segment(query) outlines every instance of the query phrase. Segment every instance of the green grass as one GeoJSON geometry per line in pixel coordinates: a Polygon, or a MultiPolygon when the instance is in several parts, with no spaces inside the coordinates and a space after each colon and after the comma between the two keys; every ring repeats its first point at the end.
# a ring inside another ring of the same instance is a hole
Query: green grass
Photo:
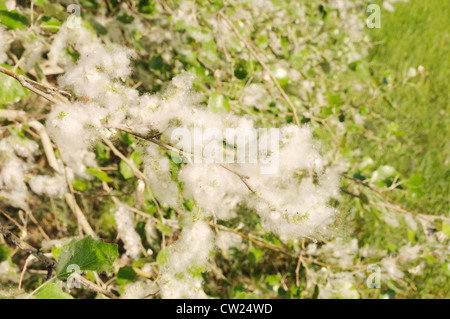
{"type": "Polygon", "coordinates": [[[450,76],[450,20],[450,7],[447,0],[434,0],[430,1],[412,0],[406,3],[397,3],[393,13],[381,10],[381,29],[367,29],[375,45],[371,53],[371,66],[375,79],[392,83],[392,88],[386,85],[385,96],[379,97],[369,105],[371,114],[367,127],[379,137],[379,141],[361,139],[357,142],[362,149],[362,153],[371,157],[377,165],[390,165],[397,169],[404,179],[415,173],[422,175],[426,181],[422,187],[424,192],[422,196],[409,197],[408,202],[410,207],[427,213],[449,215],[449,182],[450,172],[449,168],[450,114],[448,80],[450,76]],[[417,69],[420,64],[425,70],[422,82],[420,74],[406,82],[408,69],[412,67],[417,69]]]}

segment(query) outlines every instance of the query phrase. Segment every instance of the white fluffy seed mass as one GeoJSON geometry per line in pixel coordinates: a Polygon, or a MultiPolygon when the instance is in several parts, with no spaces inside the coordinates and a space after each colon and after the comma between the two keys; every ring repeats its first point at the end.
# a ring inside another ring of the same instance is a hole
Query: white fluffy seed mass
{"type": "Polygon", "coordinates": [[[201,272],[205,269],[211,251],[214,247],[214,234],[208,225],[202,221],[198,221],[183,229],[181,237],[175,244],[169,247],[168,257],[165,263],[160,270],[160,283],[161,293],[163,298],[172,299],[186,298],[190,299],[195,298],[207,298],[201,286],[202,282],[201,272]]]}
{"type": "Polygon", "coordinates": [[[125,204],[120,204],[116,210],[114,215],[119,237],[122,241],[127,255],[134,259],[138,259],[140,252],[140,243],[141,239],[139,235],[136,231],[134,225],[133,214],[125,204]]]}
{"type": "MultiPolygon", "coordinates": [[[[175,167],[174,161],[182,157],[174,153],[169,160],[167,150],[149,143],[138,144],[137,148],[143,160],[144,173],[148,178],[149,186],[163,207],[171,207],[177,210],[184,210],[183,201],[187,199],[195,201],[191,213],[198,221],[183,230],[181,239],[169,248],[170,256],[160,272],[162,295],[167,298],[184,297],[204,297],[199,274],[206,264],[210,251],[214,246],[214,234],[203,220],[207,218],[228,219],[238,217],[243,205],[250,209],[246,212],[258,214],[264,228],[279,235],[283,239],[311,236],[321,232],[333,221],[336,211],[328,204],[331,198],[339,197],[338,170],[330,165],[321,155],[310,128],[287,125],[279,129],[279,146],[270,143],[268,152],[256,153],[259,157],[257,163],[233,163],[228,166],[237,174],[225,169],[213,161],[190,164],[185,162],[175,167]],[[269,174],[260,173],[270,165],[275,165],[269,174]],[[246,181],[250,187],[244,184],[238,174],[247,176],[246,181]]],[[[210,145],[215,149],[234,156],[243,130],[258,130],[256,124],[249,118],[237,116],[231,113],[215,113],[200,104],[200,98],[192,89],[193,75],[185,73],[174,78],[161,94],[139,94],[137,90],[125,86],[124,82],[131,72],[130,62],[133,52],[115,45],[106,45],[84,28],[71,29],[63,25],[55,37],[49,57],[51,62],[65,68],[67,72],[59,78],[60,86],[72,92],[79,98],[77,102],[57,104],[48,117],[46,125],[49,134],[60,148],[71,171],[76,175],[86,177],[86,167],[97,166],[91,147],[102,137],[109,138],[114,135],[120,127],[126,126],[140,134],[161,133],[160,141],[179,147],[201,159],[210,145]],[[67,44],[72,46],[81,54],[76,64],[67,58],[65,51],[67,44]],[[192,135],[191,145],[176,145],[181,142],[180,129],[192,135]],[[209,129],[219,134],[220,138],[205,134],[209,129]],[[227,135],[230,128],[242,130],[227,135]]],[[[118,230],[128,255],[135,259],[140,255],[139,245],[140,239],[134,228],[133,217],[126,205],[120,205],[115,214],[118,230]]],[[[264,98],[263,87],[251,84],[244,93],[244,102],[257,108],[264,98]]],[[[268,137],[263,134],[245,138],[245,150],[250,149],[251,144],[268,137]]],[[[34,191],[39,192],[40,179],[36,178],[31,184],[34,191]]],[[[289,72],[280,66],[280,72],[289,72]]],[[[249,154],[243,157],[248,160],[249,154]]]]}
{"type": "Polygon", "coordinates": [[[8,57],[6,53],[8,51],[9,47],[9,36],[4,29],[3,26],[0,26],[0,64],[5,62],[6,61],[8,57]]]}
{"type": "MultiPolygon", "coordinates": [[[[337,172],[322,159],[313,140],[310,128],[291,125],[280,128],[279,158],[275,157],[277,149],[270,149],[266,157],[278,167],[270,174],[261,174],[261,167],[268,166],[260,162],[253,164],[231,164],[234,170],[249,177],[248,182],[259,195],[254,196],[235,174],[213,163],[207,164],[182,165],[178,178],[183,184],[182,193],[172,176],[171,165],[165,151],[154,144],[141,149],[144,165],[144,170],[157,197],[165,205],[177,208],[182,207],[181,197],[194,199],[196,207],[203,217],[214,216],[220,219],[235,218],[238,205],[246,204],[259,214],[264,227],[286,239],[312,235],[323,230],[332,221],[336,211],[327,204],[331,198],[339,196],[337,172]]],[[[59,79],[62,86],[72,90],[88,102],[57,105],[48,117],[47,128],[53,139],[64,149],[64,145],[70,145],[72,149],[87,150],[102,136],[109,137],[117,127],[125,123],[145,135],[151,129],[162,133],[161,139],[175,145],[178,141],[173,136],[181,129],[185,129],[194,137],[191,147],[183,147],[183,151],[195,153],[194,139],[201,139],[200,158],[212,137],[203,133],[212,128],[223,135],[216,143],[221,146],[225,140],[228,145],[237,147],[235,136],[227,136],[227,128],[257,129],[252,120],[227,113],[215,113],[198,105],[199,97],[191,90],[193,76],[187,73],[176,77],[161,95],[139,95],[136,90],[125,87],[120,81],[129,76],[131,51],[116,46],[107,48],[96,39],[88,41],[72,37],[71,31],[63,27],[62,35],[54,41],[60,41],[64,37],[75,45],[81,54],[78,63],[69,67],[67,72],[59,79]],[[196,137],[196,132],[200,132],[200,137],[196,137]]],[[[248,104],[256,103],[261,92],[260,87],[250,86],[248,104]],[[253,93],[256,100],[249,100],[253,93]]],[[[246,148],[251,140],[246,140],[246,148]]]]}

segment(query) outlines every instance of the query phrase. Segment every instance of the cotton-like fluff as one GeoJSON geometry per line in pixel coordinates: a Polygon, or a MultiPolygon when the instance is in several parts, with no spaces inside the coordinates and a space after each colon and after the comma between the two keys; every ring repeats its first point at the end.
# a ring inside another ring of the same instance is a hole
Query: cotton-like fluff
{"type": "Polygon", "coordinates": [[[117,79],[124,80],[130,74],[131,70],[129,66],[130,58],[134,51],[116,46],[112,46],[108,48],[97,42],[91,42],[91,43],[80,45],[78,49],[80,52],[80,57],[76,65],[68,68],[67,73],[58,79],[61,86],[67,88],[71,88],[76,95],[101,100],[103,95],[107,90],[109,85],[113,85],[113,81],[117,79]]]}
{"type": "Polygon", "coordinates": [[[46,195],[50,197],[56,197],[60,198],[67,192],[67,186],[64,175],[58,175],[54,177],[42,175],[34,175],[30,176],[29,185],[32,191],[39,195],[46,195]]]}
{"type": "Polygon", "coordinates": [[[239,177],[219,166],[215,164],[194,164],[184,166],[179,174],[179,179],[183,182],[184,188],[184,197],[194,199],[199,211],[203,217],[215,216],[217,218],[226,220],[235,217],[238,204],[242,202],[245,198],[249,196],[249,191],[239,178],[239,177]]]}
{"type": "Polygon", "coordinates": [[[300,128],[293,125],[280,129],[280,147],[278,161],[278,169],[272,174],[261,175],[257,167],[246,164],[244,170],[250,178],[248,182],[258,191],[259,195],[250,201],[251,206],[255,208],[262,220],[262,224],[267,230],[275,232],[283,238],[292,238],[312,235],[324,231],[326,226],[332,222],[336,211],[327,204],[332,197],[339,198],[337,172],[332,169],[324,170],[324,163],[312,140],[310,129],[306,127],[300,128]]]}
{"type": "Polygon", "coordinates": [[[1,202],[15,207],[24,209],[28,207],[27,200],[28,192],[25,180],[25,175],[27,171],[33,164],[33,156],[37,153],[38,145],[36,142],[14,136],[9,136],[0,140],[0,198],[1,202]]]}
{"type": "Polygon", "coordinates": [[[355,238],[348,242],[344,242],[342,238],[337,238],[322,246],[319,251],[315,252],[316,255],[319,254],[324,258],[324,262],[335,265],[338,265],[342,267],[346,267],[354,264],[353,260],[358,253],[358,242],[356,238],[355,238]]]}
{"type": "Polygon", "coordinates": [[[18,156],[27,160],[30,161],[37,152],[39,145],[35,142],[31,140],[27,139],[23,139],[19,137],[11,135],[7,137],[0,140],[0,160],[12,160],[14,156],[18,156]]]}
{"type": "Polygon", "coordinates": [[[61,103],[55,106],[53,110],[47,117],[46,126],[48,133],[58,146],[64,147],[66,145],[70,145],[70,150],[77,150],[91,147],[103,132],[103,123],[107,115],[107,111],[95,103],[85,104],[79,102],[74,103],[61,103]]]}
{"type": "MultiPolygon", "coordinates": [[[[300,128],[293,125],[280,128],[279,149],[273,145],[269,148],[265,156],[260,156],[258,163],[243,163],[227,164],[229,168],[240,174],[248,176],[247,182],[258,195],[254,196],[247,187],[236,174],[216,164],[186,164],[181,168],[178,177],[183,184],[183,194],[185,198],[193,198],[204,218],[213,215],[220,219],[228,219],[236,216],[235,212],[239,204],[246,204],[255,209],[261,218],[262,224],[267,230],[274,232],[286,239],[312,235],[324,231],[326,226],[332,222],[336,211],[327,204],[332,197],[339,198],[338,183],[339,179],[336,169],[332,168],[325,169],[325,164],[312,139],[311,130],[307,127],[300,128]],[[270,164],[261,161],[270,159],[274,168],[269,174],[262,174],[260,169],[270,164]]],[[[236,146],[230,139],[226,143],[236,146]]],[[[249,129],[253,125],[249,121],[249,129]]],[[[240,132],[235,132],[238,137],[240,132]]],[[[250,143],[250,138],[246,145],[250,143]]]]}
{"type": "Polygon", "coordinates": [[[360,296],[356,288],[356,284],[355,277],[352,273],[345,272],[335,273],[330,272],[327,284],[321,287],[319,295],[319,299],[337,299],[335,298],[344,299],[359,299],[360,296]]]}
{"type": "Polygon", "coordinates": [[[214,234],[206,222],[198,221],[183,229],[181,237],[176,243],[168,247],[169,255],[164,264],[161,266],[159,279],[162,298],[169,299],[176,299],[185,298],[189,299],[204,298],[208,298],[202,288],[202,280],[201,273],[206,267],[211,251],[214,247],[214,234]]]}
{"type": "Polygon", "coordinates": [[[5,62],[8,58],[7,54],[6,53],[9,49],[9,36],[4,29],[3,26],[0,26],[0,64],[5,62]]]}
{"type": "Polygon", "coordinates": [[[40,60],[44,52],[48,49],[48,45],[45,37],[41,35],[42,31],[38,25],[33,25],[25,30],[15,30],[15,34],[18,40],[21,40],[23,44],[25,49],[21,56],[20,61],[20,65],[24,72],[31,72],[35,70],[36,63],[40,63],[40,60]]]}
{"type": "Polygon", "coordinates": [[[120,204],[117,208],[114,215],[118,231],[119,238],[121,239],[124,245],[127,255],[134,259],[138,258],[140,254],[140,245],[141,239],[138,233],[136,232],[133,219],[133,214],[125,204],[120,204]]]}
{"type": "Polygon", "coordinates": [[[27,199],[28,195],[27,188],[25,183],[23,166],[21,165],[20,160],[16,159],[17,160],[10,161],[6,163],[1,163],[0,180],[0,201],[15,207],[23,209],[27,207],[27,199]]]}
{"type": "Polygon", "coordinates": [[[68,46],[72,46],[76,48],[80,47],[84,44],[88,44],[94,42],[99,42],[99,39],[95,35],[95,33],[83,27],[71,28],[67,22],[60,26],[58,33],[55,36],[50,47],[50,50],[48,54],[49,60],[49,64],[53,67],[59,66],[66,67],[73,64],[72,58],[66,50],[68,46]]]}
{"type": "Polygon", "coordinates": [[[146,154],[143,156],[144,168],[144,174],[148,177],[149,185],[157,198],[165,206],[169,206],[173,208],[179,208],[180,206],[178,186],[172,178],[171,171],[171,165],[169,160],[157,145],[152,144],[142,149],[141,154],[146,154]]]}
{"type": "Polygon", "coordinates": [[[126,286],[124,291],[119,298],[124,299],[142,299],[147,298],[157,293],[158,289],[157,285],[153,282],[147,279],[143,279],[136,282],[131,283],[127,285],[126,286]]]}
{"type": "Polygon", "coordinates": [[[234,233],[226,231],[220,231],[218,232],[216,241],[218,246],[222,249],[227,250],[225,251],[230,250],[233,248],[240,250],[245,248],[246,244],[243,242],[242,237],[234,233]]]}
{"type": "Polygon", "coordinates": [[[263,85],[255,83],[252,83],[244,88],[244,90],[242,100],[243,105],[250,107],[262,108],[262,107],[266,106],[265,103],[267,103],[268,99],[268,95],[267,91],[263,86],[263,85]]]}

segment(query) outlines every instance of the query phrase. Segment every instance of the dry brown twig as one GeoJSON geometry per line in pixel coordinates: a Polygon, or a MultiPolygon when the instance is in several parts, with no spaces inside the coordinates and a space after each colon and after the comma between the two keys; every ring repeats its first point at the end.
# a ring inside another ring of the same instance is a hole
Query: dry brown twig
{"type": "Polygon", "coordinates": [[[0,233],[5,239],[7,241],[13,244],[20,249],[31,255],[33,255],[39,260],[45,264],[47,269],[47,281],[51,277],[53,269],[57,268],[56,267],[56,262],[48,258],[39,250],[33,247],[27,243],[16,236],[2,225],[0,223],[0,233]]]}
{"type": "Polygon", "coordinates": [[[28,78],[15,72],[11,71],[0,65],[0,72],[12,77],[18,81],[23,87],[28,89],[33,92],[43,97],[49,101],[53,103],[58,103],[59,101],[52,96],[58,93],[70,97],[70,93],[64,91],[57,88],[48,86],[35,81],[28,78]],[[48,92],[44,92],[43,90],[44,89],[48,92]]]}

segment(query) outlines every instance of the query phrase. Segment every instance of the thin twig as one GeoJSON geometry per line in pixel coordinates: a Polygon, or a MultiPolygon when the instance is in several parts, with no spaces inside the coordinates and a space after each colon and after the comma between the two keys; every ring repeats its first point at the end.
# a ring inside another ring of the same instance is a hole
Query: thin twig
{"type": "Polygon", "coordinates": [[[64,94],[70,96],[69,93],[59,89],[41,84],[26,77],[17,73],[7,69],[0,65],[0,72],[10,76],[17,80],[22,86],[37,94],[51,102],[57,104],[59,101],[53,97],[53,94],[58,93],[64,94]],[[43,92],[42,89],[38,89],[34,86],[39,86],[47,89],[50,93],[43,92]]]}
{"type": "MultiPolygon", "coordinates": [[[[383,206],[390,209],[400,212],[404,213],[408,213],[416,217],[428,220],[429,219],[435,220],[436,219],[441,220],[450,221],[450,218],[445,216],[425,214],[412,211],[407,208],[401,204],[392,199],[388,196],[384,194],[374,186],[370,184],[353,177],[349,176],[345,174],[340,174],[341,176],[365,187],[371,190],[383,198],[383,199],[392,204],[393,205],[385,204],[379,204],[381,203],[376,204],[372,201],[370,201],[370,204],[374,204],[376,206],[383,206]]],[[[348,194],[353,196],[356,195],[349,192],[345,192],[348,194]]]]}
{"type": "Polygon", "coordinates": [[[296,109],[289,97],[281,86],[278,81],[269,68],[254,50],[248,41],[240,34],[238,30],[227,16],[223,12],[219,12],[219,14],[232,29],[241,42],[243,42],[246,47],[259,63],[267,73],[270,77],[279,91],[290,107],[292,111],[295,122],[300,127],[300,123],[296,109]]]}
{"type": "MultiPolygon", "coordinates": [[[[119,126],[117,129],[130,134],[137,137],[151,142],[159,146],[177,153],[181,156],[185,157],[189,161],[187,162],[192,164],[192,159],[194,159],[195,155],[178,149],[172,146],[154,138],[137,133],[123,126],[119,126]]],[[[239,177],[244,184],[253,194],[258,195],[258,193],[248,182],[249,177],[241,174],[236,171],[227,165],[223,163],[216,162],[216,164],[229,171],[239,177]]],[[[160,134],[157,134],[153,136],[160,136],[160,134]]]]}
{"type": "Polygon", "coordinates": [[[133,163],[125,156],[107,139],[103,137],[102,138],[103,142],[111,149],[113,153],[127,164],[132,170],[135,176],[141,179],[147,184],[149,184],[149,181],[147,177],[135,167],[134,163],[133,163]]]}
{"type": "Polygon", "coordinates": [[[106,290],[82,276],[77,274],[74,274],[75,278],[78,279],[86,286],[90,289],[95,291],[111,299],[119,299],[117,296],[110,292],[106,290]]]}
{"type": "Polygon", "coordinates": [[[11,232],[5,228],[0,224],[0,234],[4,235],[5,240],[13,244],[22,250],[29,254],[33,255],[42,262],[46,265],[47,271],[47,281],[51,277],[53,269],[57,268],[56,267],[56,262],[46,257],[42,252],[35,248],[30,245],[16,236],[11,232]]]}
{"type": "Polygon", "coordinates": [[[298,257],[293,254],[283,250],[275,246],[264,243],[253,238],[240,232],[235,230],[219,224],[215,224],[211,222],[208,222],[209,225],[215,228],[229,232],[233,233],[245,239],[250,241],[255,244],[261,247],[266,248],[279,253],[292,257],[298,257]]]}

